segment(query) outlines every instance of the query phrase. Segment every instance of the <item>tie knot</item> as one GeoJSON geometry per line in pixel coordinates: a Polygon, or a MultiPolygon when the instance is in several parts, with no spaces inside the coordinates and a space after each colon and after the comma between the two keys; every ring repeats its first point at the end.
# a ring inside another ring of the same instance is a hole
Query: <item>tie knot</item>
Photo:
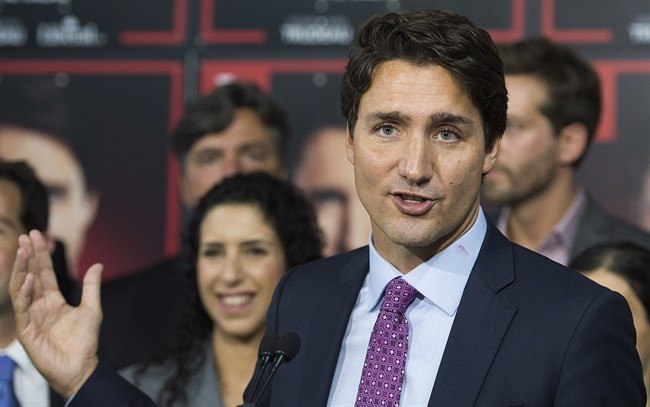
{"type": "Polygon", "coordinates": [[[384,298],[381,308],[382,311],[397,313],[399,314],[403,314],[414,299],[418,291],[401,278],[397,278],[390,281],[386,286],[384,298]]]}
{"type": "Polygon", "coordinates": [[[13,381],[13,372],[15,367],[15,363],[9,356],[3,355],[0,358],[0,383],[7,383],[13,381]]]}

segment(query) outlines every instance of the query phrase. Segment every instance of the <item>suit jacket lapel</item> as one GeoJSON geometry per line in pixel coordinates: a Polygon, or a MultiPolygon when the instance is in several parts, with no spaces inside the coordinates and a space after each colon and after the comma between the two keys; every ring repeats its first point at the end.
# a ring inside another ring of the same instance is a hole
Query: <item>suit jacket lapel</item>
{"type": "Polygon", "coordinates": [[[474,404],[490,366],[512,319],[517,308],[500,299],[496,293],[514,280],[514,270],[512,246],[509,241],[498,232],[492,223],[488,221],[488,230],[482,247],[465,289],[450,333],[428,406],[462,406],[474,404]]]}
{"type": "Polygon", "coordinates": [[[329,287],[319,287],[317,300],[310,302],[315,309],[310,309],[310,314],[319,316],[311,321],[308,336],[302,341],[306,348],[301,383],[309,383],[309,386],[301,386],[299,405],[319,406],[326,406],[341,347],[350,316],[368,271],[368,248],[366,247],[352,253],[349,261],[339,270],[331,270],[332,273],[338,273],[338,277],[329,287]]]}
{"type": "Polygon", "coordinates": [[[66,400],[65,400],[50,388],[49,387],[49,392],[50,406],[53,407],[64,407],[66,402],[66,400]]]}
{"type": "Polygon", "coordinates": [[[594,236],[603,236],[607,241],[606,237],[610,235],[610,223],[609,219],[588,194],[587,196],[584,211],[582,217],[580,218],[575,238],[571,248],[570,258],[572,259],[586,249],[595,243],[594,236]]]}

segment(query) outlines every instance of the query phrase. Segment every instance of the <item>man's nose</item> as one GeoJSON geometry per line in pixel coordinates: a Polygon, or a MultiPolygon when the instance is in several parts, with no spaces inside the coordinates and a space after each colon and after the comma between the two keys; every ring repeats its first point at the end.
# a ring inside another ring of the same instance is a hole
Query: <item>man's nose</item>
{"type": "Polygon", "coordinates": [[[420,185],[427,182],[433,176],[433,162],[434,158],[431,144],[425,135],[414,135],[405,139],[401,154],[399,168],[399,174],[411,185],[420,185]]]}

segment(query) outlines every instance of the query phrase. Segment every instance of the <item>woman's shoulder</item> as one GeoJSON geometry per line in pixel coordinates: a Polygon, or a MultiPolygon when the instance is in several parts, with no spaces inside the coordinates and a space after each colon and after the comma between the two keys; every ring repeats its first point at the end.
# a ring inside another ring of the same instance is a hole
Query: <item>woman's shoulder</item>
{"type": "MultiPolygon", "coordinates": [[[[128,367],[119,371],[124,378],[145,393],[154,400],[157,399],[165,384],[176,373],[176,366],[173,359],[167,359],[157,363],[151,363],[147,365],[137,365],[128,367]]],[[[204,353],[202,360],[202,365],[193,376],[187,386],[188,406],[203,406],[208,399],[211,405],[220,405],[221,399],[218,380],[214,371],[210,346],[204,346],[202,349],[204,353]]]]}
{"type": "Polygon", "coordinates": [[[169,359],[159,363],[141,364],[130,366],[119,371],[121,376],[147,394],[147,395],[155,400],[167,380],[174,374],[175,368],[173,361],[169,359]]]}

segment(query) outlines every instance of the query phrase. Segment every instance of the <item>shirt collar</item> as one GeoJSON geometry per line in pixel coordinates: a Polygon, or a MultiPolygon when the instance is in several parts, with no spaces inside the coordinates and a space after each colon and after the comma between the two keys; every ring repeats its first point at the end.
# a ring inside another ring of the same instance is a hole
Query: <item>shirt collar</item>
{"type": "MultiPolygon", "coordinates": [[[[549,234],[540,247],[544,247],[553,239],[561,241],[564,246],[569,247],[571,246],[576,236],[579,222],[584,212],[586,204],[586,193],[583,187],[577,186],[576,195],[573,201],[561,219],[554,226],[552,232],[549,234]]],[[[508,237],[508,222],[511,210],[509,206],[503,208],[500,215],[497,223],[497,227],[501,233],[508,237]]]]}
{"type": "Polygon", "coordinates": [[[551,235],[555,235],[561,238],[566,246],[570,247],[576,235],[579,221],[584,211],[586,200],[586,193],[582,187],[578,187],[574,200],[564,215],[555,226],[551,235]]]}
{"type": "Polygon", "coordinates": [[[397,277],[402,277],[418,291],[425,301],[437,306],[450,316],[454,314],[459,304],[467,281],[474,264],[477,258],[487,230],[487,223],[483,211],[479,210],[478,217],[470,229],[462,236],[442,251],[421,264],[404,276],[378,253],[372,241],[371,234],[369,245],[369,269],[368,284],[370,300],[370,311],[378,306],[384,290],[389,281],[397,277]]]}
{"type": "Polygon", "coordinates": [[[18,340],[14,340],[8,347],[0,351],[0,355],[4,354],[10,357],[14,362],[17,368],[23,371],[28,379],[37,378],[41,376],[32,363],[23,347],[18,340]]]}

